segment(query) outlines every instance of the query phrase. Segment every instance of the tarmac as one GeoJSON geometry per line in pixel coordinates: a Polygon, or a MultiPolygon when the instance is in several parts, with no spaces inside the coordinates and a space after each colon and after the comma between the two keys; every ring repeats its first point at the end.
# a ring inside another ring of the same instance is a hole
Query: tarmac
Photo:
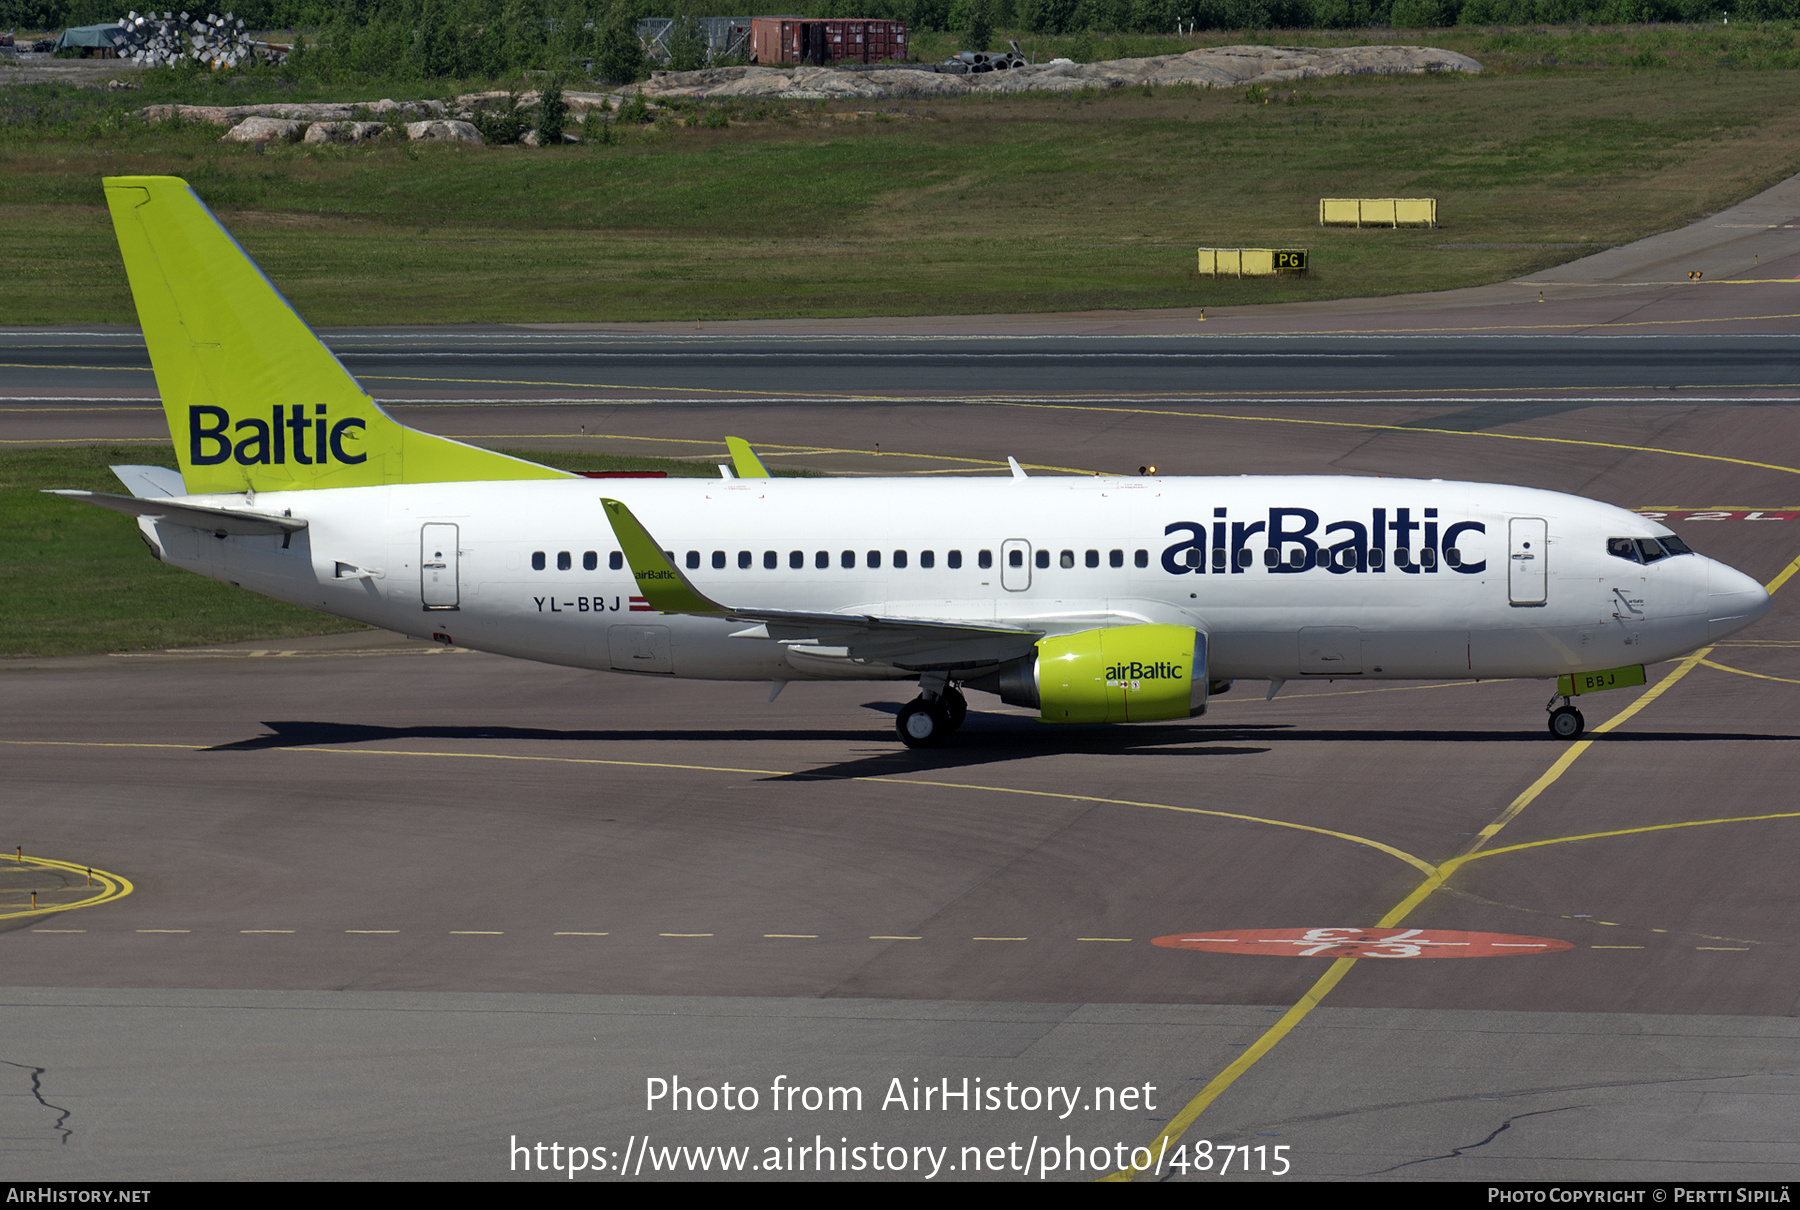
{"type": "MultiPolygon", "coordinates": [[[[1095,1179],[1142,1159],[1140,1179],[1792,1181],[1800,1172],[1800,964],[1794,952],[1793,783],[1800,620],[1787,577],[1800,559],[1800,442],[1778,350],[1752,382],[1648,397],[1640,383],[1475,392],[1289,389],[1274,365],[1269,398],[1238,388],[1228,407],[1091,392],[844,399],[832,384],[694,403],[651,383],[635,404],[587,398],[617,448],[688,450],[734,431],[819,470],[977,470],[1019,458],[1073,472],[1159,460],[1166,472],[1406,474],[1528,483],[1661,512],[1694,547],[1775,585],[1775,610],[1753,629],[1650,673],[1650,687],[1588,699],[1589,738],[1570,747],[1548,737],[1542,682],[1293,685],[1272,701],[1242,682],[1193,723],[1054,730],[980,695],[952,746],[915,753],[893,739],[896,685],[723,686],[577,672],[375,634],[0,664],[0,769],[16,846],[59,865],[1,862],[0,1135],[17,1179],[569,1179],[569,1146],[582,1148],[582,1179],[719,1177],[896,1179],[1095,1179]],[[1280,929],[1386,943],[1281,953],[1280,929]],[[942,1096],[966,1088],[1001,1098],[992,1110],[942,1096]]],[[[1468,309],[1496,331],[1542,314],[1583,325],[1719,319],[1748,348],[1788,348],[1794,285],[1625,285],[1658,263],[1740,255],[1738,226],[1714,226],[1588,271],[1520,304],[1500,286],[1468,309]]],[[[1460,309],[1384,302],[1217,317],[1252,333],[1445,323],[1460,309]]],[[[503,409],[488,391],[437,383],[408,421],[575,418],[530,385],[503,409]]],[[[92,440],[93,412],[30,410],[14,395],[0,426],[16,441],[92,440]]],[[[1711,339],[1655,346],[1674,382],[1704,386],[1711,339]]],[[[1071,337],[1086,325],[1166,322],[1144,317],[1030,319],[1071,337]]],[[[1521,382],[1544,347],[1533,337],[1507,360],[1521,382]]],[[[1792,190],[1754,214],[1791,221],[1792,190]]]]}

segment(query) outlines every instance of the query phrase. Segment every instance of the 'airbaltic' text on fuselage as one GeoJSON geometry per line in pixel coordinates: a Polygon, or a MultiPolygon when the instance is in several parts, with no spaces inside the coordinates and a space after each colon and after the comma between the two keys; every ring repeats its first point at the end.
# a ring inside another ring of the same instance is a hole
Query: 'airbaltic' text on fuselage
{"type": "Polygon", "coordinates": [[[1230,521],[1227,508],[1214,508],[1212,525],[1196,521],[1176,521],[1165,526],[1165,536],[1186,532],[1186,539],[1169,546],[1162,552],[1161,565],[1169,574],[1243,574],[1255,562],[1249,540],[1261,534],[1267,570],[1273,574],[1294,574],[1320,566],[1334,574],[1398,572],[1404,574],[1436,573],[1442,561],[1461,575],[1485,572],[1487,560],[1463,560],[1457,543],[1467,534],[1486,534],[1484,523],[1466,520],[1442,526],[1437,508],[1422,508],[1422,518],[1414,521],[1411,507],[1385,508],[1372,508],[1368,521],[1346,519],[1327,523],[1321,531],[1319,512],[1303,507],[1270,507],[1266,521],[1230,521]],[[1326,541],[1334,535],[1342,535],[1337,542],[1326,541]]]}

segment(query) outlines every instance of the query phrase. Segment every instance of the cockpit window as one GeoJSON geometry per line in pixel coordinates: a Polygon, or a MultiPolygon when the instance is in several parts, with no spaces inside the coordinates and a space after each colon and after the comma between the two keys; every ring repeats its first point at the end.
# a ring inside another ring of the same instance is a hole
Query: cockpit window
{"type": "Polygon", "coordinates": [[[1682,540],[1672,535],[1667,535],[1659,539],[1614,537],[1607,540],[1607,550],[1610,555],[1629,561],[1648,564],[1672,555],[1691,554],[1691,550],[1682,540]]]}

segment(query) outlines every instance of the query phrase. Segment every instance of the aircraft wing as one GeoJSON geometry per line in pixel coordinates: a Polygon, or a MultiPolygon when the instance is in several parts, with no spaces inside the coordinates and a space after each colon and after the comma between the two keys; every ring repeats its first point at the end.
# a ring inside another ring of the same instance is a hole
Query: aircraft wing
{"type": "Polygon", "coordinates": [[[307,521],[286,516],[278,516],[254,512],[175,503],[167,499],[128,497],[75,489],[45,489],[48,494],[54,494],[123,513],[147,517],[222,535],[290,534],[308,527],[307,521]]]}
{"type": "Polygon", "coordinates": [[[847,648],[852,658],[888,663],[908,669],[978,667],[1001,662],[1029,653],[1045,631],[1000,623],[964,623],[858,614],[765,609],[719,603],[699,591],[663,552],[626,505],[616,499],[601,500],[645,602],[660,613],[713,617],[754,624],[744,636],[816,643],[847,648]]]}

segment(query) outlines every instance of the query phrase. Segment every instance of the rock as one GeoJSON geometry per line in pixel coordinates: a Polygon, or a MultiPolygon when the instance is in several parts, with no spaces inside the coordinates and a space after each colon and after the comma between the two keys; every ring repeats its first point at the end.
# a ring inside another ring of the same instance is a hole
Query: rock
{"type": "Polygon", "coordinates": [[[369,121],[355,122],[315,122],[308,126],[303,141],[310,144],[342,142],[360,143],[378,140],[386,135],[390,128],[386,123],[369,121]]]}
{"type": "Polygon", "coordinates": [[[385,119],[391,116],[417,121],[444,117],[449,110],[445,102],[433,100],[398,102],[385,98],[365,106],[370,116],[385,119]]]}
{"type": "Polygon", "coordinates": [[[1186,84],[1207,88],[1281,84],[1303,79],[1362,74],[1423,74],[1436,71],[1481,72],[1481,64],[1467,56],[1435,48],[1392,46],[1329,48],[1253,46],[1202,48],[1184,54],[1081,64],[1062,58],[1005,72],[959,75],[900,67],[875,71],[847,71],[809,66],[717,68],[685,73],[656,72],[648,82],[628,88],[646,97],[718,98],[776,96],[793,100],[856,99],[1043,91],[1068,92],[1092,88],[1186,84]]]}
{"type": "Polygon", "coordinates": [[[475,127],[468,122],[457,120],[431,120],[406,123],[407,138],[412,141],[439,141],[481,144],[485,141],[475,127]]]}
{"type": "Polygon", "coordinates": [[[219,141],[245,143],[290,142],[300,139],[307,130],[307,123],[297,120],[263,117],[248,117],[226,132],[219,141]]]}

